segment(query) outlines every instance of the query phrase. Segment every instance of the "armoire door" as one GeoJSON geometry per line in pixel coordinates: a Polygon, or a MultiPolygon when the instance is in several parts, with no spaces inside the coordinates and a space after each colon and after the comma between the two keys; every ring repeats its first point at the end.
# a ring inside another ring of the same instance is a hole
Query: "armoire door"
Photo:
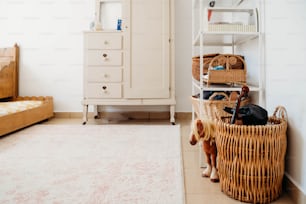
{"type": "Polygon", "coordinates": [[[124,82],[124,98],[169,98],[170,90],[170,41],[171,21],[170,0],[128,0],[124,2],[123,11],[123,21],[125,41],[124,42],[125,55],[124,82]]]}

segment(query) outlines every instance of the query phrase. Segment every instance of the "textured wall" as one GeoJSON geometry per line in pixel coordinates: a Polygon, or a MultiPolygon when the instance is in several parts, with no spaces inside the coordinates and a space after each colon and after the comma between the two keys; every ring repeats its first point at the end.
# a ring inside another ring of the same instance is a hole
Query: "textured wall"
{"type": "MultiPolygon", "coordinates": [[[[89,29],[89,24],[94,18],[94,0],[6,0],[0,0],[0,46],[10,46],[17,42],[21,48],[20,81],[20,94],[25,95],[52,95],[54,98],[56,112],[82,112],[81,102],[82,96],[82,85],[83,43],[82,32],[89,29]]],[[[176,86],[177,111],[183,112],[187,112],[191,110],[189,99],[191,85],[191,1],[175,0],[176,18],[176,86]]],[[[144,109],[155,110],[151,106],[144,109]]],[[[132,111],[133,107],[127,107],[127,109],[132,111]]],[[[142,110],[138,106],[135,110],[142,110]]],[[[156,110],[161,110],[161,107],[157,107],[156,110]]]]}
{"type": "Polygon", "coordinates": [[[306,63],[305,59],[306,53],[306,45],[305,41],[306,31],[306,2],[303,0],[290,1],[282,0],[280,1],[270,1],[266,3],[266,92],[267,106],[271,113],[278,104],[285,106],[288,112],[289,121],[288,138],[288,147],[286,160],[287,174],[291,179],[305,194],[306,190],[306,177],[305,173],[306,167],[306,106],[306,93],[304,89],[306,86],[306,63]]]}
{"type": "Polygon", "coordinates": [[[55,111],[64,111],[66,112],[81,111],[82,85],[83,43],[82,32],[89,28],[89,24],[94,18],[94,1],[80,0],[13,0],[0,0],[0,46],[12,46],[16,41],[20,46],[21,57],[20,62],[20,95],[49,95],[54,96],[55,102],[55,111]]]}

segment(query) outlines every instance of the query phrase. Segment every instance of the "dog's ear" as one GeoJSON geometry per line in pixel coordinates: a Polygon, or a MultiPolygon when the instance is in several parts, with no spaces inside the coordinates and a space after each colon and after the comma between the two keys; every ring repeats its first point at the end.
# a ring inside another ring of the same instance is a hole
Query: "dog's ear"
{"type": "Polygon", "coordinates": [[[192,145],[193,145],[197,144],[197,140],[194,134],[191,134],[191,135],[189,139],[189,143],[192,145]]]}
{"type": "Polygon", "coordinates": [[[198,125],[197,127],[198,120],[194,120],[192,123],[192,127],[191,132],[189,138],[189,142],[192,146],[193,145],[197,144],[198,140],[197,142],[197,138],[194,131],[198,131],[197,129],[198,125]]]}
{"type": "Polygon", "coordinates": [[[196,122],[197,128],[199,135],[203,130],[203,126],[202,121],[198,119],[196,122]]]}

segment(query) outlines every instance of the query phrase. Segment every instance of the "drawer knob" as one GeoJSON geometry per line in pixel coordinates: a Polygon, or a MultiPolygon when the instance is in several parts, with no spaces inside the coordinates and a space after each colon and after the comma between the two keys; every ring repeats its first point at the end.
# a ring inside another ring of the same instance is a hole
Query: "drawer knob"
{"type": "Polygon", "coordinates": [[[105,53],[103,53],[102,56],[103,56],[103,60],[106,61],[108,60],[108,55],[105,53]]]}
{"type": "Polygon", "coordinates": [[[108,75],[106,74],[104,74],[104,78],[108,78],[108,75]]]}
{"type": "Polygon", "coordinates": [[[102,86],[103,91],[106,95],[107,93],[107,86],[102,86]]]}
{"type": "Polygon", "coordinates": [[[108,41],[104,41],[104,45],[107,45],[108,43],[108,41]]]}

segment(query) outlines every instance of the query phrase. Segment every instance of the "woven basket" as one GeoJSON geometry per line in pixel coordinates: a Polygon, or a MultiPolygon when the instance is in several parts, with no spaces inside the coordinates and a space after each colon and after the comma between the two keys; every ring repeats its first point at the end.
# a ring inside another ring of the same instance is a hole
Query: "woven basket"
{"type": "MultiPolygon", "coordinates": [[[[192,104],[197,117],[199,118],[203,118],[204,117],[210,119],[219,119],[223,117],[227,117],[231,115],[229,114],[222,109],[225,107],[230,107],[234,108],[236,104],[236,101],[233,101],[229,99],[228,95],[223,92],[215,92],[206,100],[202,100],[202,117],[200,114],[200,101],[198,97],[192,96],[191,99],[192,104]],[[224,96],[224,100],[213,100],[216,95],[220,95],[224,96]]],[[[244,98],[241,102],[241,106],[243,106],[249,103],[249,98],[244,98]]]]}
{"type": "Polygon", "coordinates": [[[285,155],[287,144],[286,136],[287,124],[287,114],[285,118],[286,111],[284,107],[277,107],[272,117],[269,117],[268,124],[263,126],[262,125],[254,126],[239,125],[229,124],[221,120],[217,121],[217,134],[216,143],[218,151],[218,168],[220,179],[221,189],[224,193],[233,198],[244,202],[259,203],[269,203],[279,197],[282,191],[282,183],[285,166],[285,155]],[[281,113],[281,116],[277,116],[277,113],[281,113]]]}
{"type": "Polygon", "coordinates": [[[246,82],[246,77],[247,67],[245,62],[242,56],[229,54],[223,54],[215,57],[210,61],[209,66],[206,77],[204,77],[204,81],[206,82],[208,87],[211,83],[214,83],[221,84],[225,83],[229,83],[234,84],[236,83],[241,84],[245,84],[246,82]],[[222,66],[226,69],[222,70],[213,70],[212,68],[216,66],[222,66]]]}
{"type": "MultiPolygon", "coordinates": [[[[198,82],[200,79],[200,56],[197,56],[192,58],[192,74],[193,78],[197,80],[198,82]]],[[[213,54],[207,54],[203,56],[203,74],[206,74],[208,70],[209,64],[213,58],[219,55],[220,54],[215,53],[213,54]]]]}

